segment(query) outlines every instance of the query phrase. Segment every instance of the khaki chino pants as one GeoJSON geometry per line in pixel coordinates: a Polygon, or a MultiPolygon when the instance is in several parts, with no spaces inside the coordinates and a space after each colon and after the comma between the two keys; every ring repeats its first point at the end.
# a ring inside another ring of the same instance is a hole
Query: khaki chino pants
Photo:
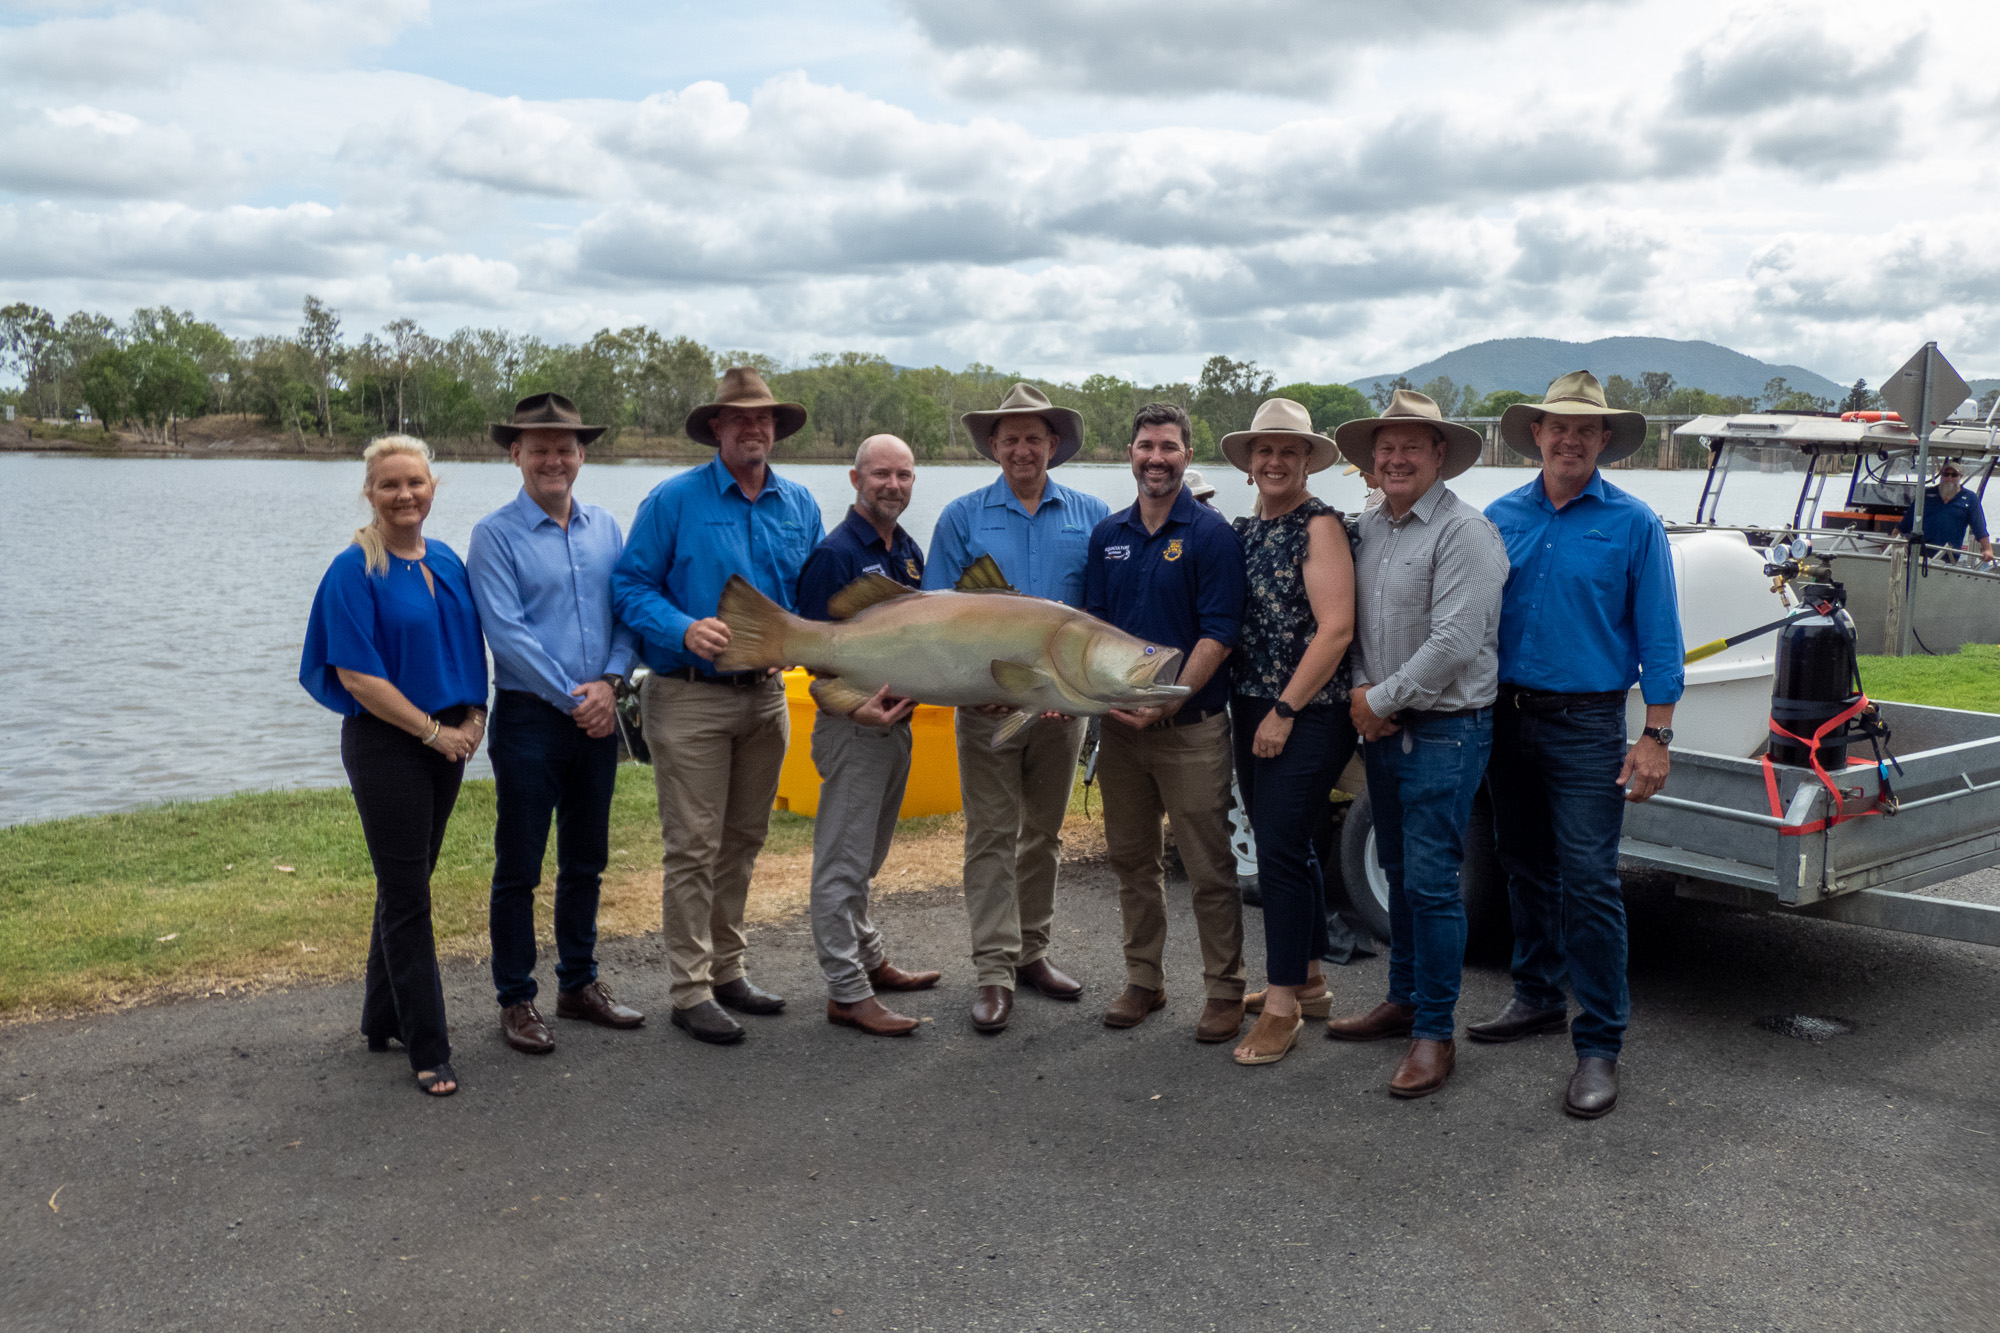
{"type": "Polygon", "coordinates": [[[955,728],[965,823],[964,883],[977,985],[1014,986],[1014,969],[1044,958],[1049,946],[1063,821],[1069,801],[1086,724],[1081,718],[1065,722],[1037,721],[996,749],[990,740],[1004,718],[962,708],[956,713],[955,728]]]}
{"type": "Polygon", "coordinates": [[[763,845],[789,739],[789,717],[781,676],[744,688],[654,674],[642,686],[643,733],[652,752],[663,844],[662,905],[672,1007],[683,1010],[713,998],[713,986],[745,976],[744,907],[755,861],[763,845]]]}
{"type": "Polygon", "coordinates": [[[1135,729],[1109,716],[1103,721],[1096,772],[1102,790],[1108,858],[1118,880],[1128,983],[1150,990],[1163,989],[1163,956],[1168,926],[1163,870],[1163,818],[1171,821],[1176,846],[1191,883],[1193,911],[1202,959],[1206,998],[1233,1001],[1244,995],[1243,921],[1228,819],[1232,762],[1229,716],[1221,714],[1184,726],[1135,729]]]}
{"type": "Polygon", "coordinates": [[[887,728],[862,727],[847,718],[822,712],[816,717],[811,736],[811,755],[821,780],[814,830],[814,852],[810,890],[810,919],[818,956],[832,1001],[854,1004],[874,994],[868,974],[886,962],[884,941],[869,912],[870,889],[890,850],[911,764],[913,731],[907,719],[887,728]]]}

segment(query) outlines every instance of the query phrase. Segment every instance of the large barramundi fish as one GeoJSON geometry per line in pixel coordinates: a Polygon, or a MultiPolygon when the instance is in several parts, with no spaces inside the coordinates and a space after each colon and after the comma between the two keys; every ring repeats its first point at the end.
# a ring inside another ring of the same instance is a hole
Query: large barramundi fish
{"type": "Polygon", "coordinates": [[[983,556],[966,570],[954,591],[917,592],[880,574],[866,574],[840,591],[828,604],[833,621],[815,622],[786,612],[739,576],[731,576],[720,596],[718,615],[730,629],[730,645],[715,661],[721,671],[802,666],[816,674],[811,693],[828,710],[849,713],[881,688],[921,703],[959,707],[1005,704],[1017,710],[997,727],[993,742],[1000,745],[1045,712],[1086,715],[1167,704],[1191,692],[1175,682],[1180,650],[1153,645],[1060,602],[1027,596],[1012,589],[990,556],[983,556]]]}

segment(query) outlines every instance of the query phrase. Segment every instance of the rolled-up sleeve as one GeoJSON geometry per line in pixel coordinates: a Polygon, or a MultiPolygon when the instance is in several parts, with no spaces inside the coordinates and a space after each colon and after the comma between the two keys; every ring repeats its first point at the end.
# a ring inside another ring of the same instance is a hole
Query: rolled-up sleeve
{"type": "Polygon", "coordinates": [[[1406,709],[1426,710],[1472,664],[1495,633],[1509,564],[1503,541],[1492,524],[1482,517],[1460,523],[1438,542],[1435,558],[1428,638],[1399,669],[1370,689],[1369,705],[1379,716],[1406,709]]]}
{"type": "Polygon", "coordinates": [[[665,596],[666,577],[673,565],[675,540],[674,525],[655,494],[643,502],[634,521],[633,530],[611,577],[616,619],[650,643],[670,651],[682,651],[688,629],[696,620],[665,596]]]}
{"type": "Polygon", "coordinates": [[[1633,625],[1637,642],[1642,697],[1648,705],[1677,703],[1684,692],[1684,644],[1669,539],[1662,524],[1655,519],[1645,524],[1643,546],[1636,559],[1633,571],[1633,625]]]}

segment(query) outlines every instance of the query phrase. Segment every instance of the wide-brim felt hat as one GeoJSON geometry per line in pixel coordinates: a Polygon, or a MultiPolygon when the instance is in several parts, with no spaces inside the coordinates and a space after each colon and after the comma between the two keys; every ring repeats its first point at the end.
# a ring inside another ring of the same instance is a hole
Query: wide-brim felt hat
{"type": "Polygon", "coordinates": [[[1648,427],[1643,412],[1609,408],[1599,381],[1588,370],[1569,373],[1552,382],[1541,404],[1515,404],[1504,411],[1499,428],[1504,442],[1517,453],[1540,463],[1543,455],[1533,439],[1532,423],[1547,414],[1602,417],[1610,437],[1597,461],[1599,465],[1617,461],[1635,453],[1644,442],[1648,427]]]}
{"type": "Polygon", "coordinates": [[[964,413],[961,419],[978,452],[989,459],[993,459],[991,436],[995,424],[1005,417],[1015,415],[1039,415],[1057,436],[1057,444],[1050,461],[1051,468],[1064,463],[1080,451],[1083,438],[1083,420],[1080,413],[1072,409],[1054,406],[1043,392],[1031,384],[1017,383],[1009,391],[999,406],[991,410],[964,413]]]}
{"type": "Polygon", "coordinates": [[[503,448],[510,447],[525,431],[540,428],[570,430],[576,433],[579,446],[585,446],[602,436],[608,428],[583,424],[580,413],[573,401],[558,393],[548,392],[532,395],[519,401],[510,422],[489,424],[489,438],[503,448]]]}
{"type": "Polygon", "coordinates": [[[1455,478],[1477,463],[1485,442],[1478,430],[1445,419],[1435,400],[1414,390],[1396,389],[1388,406],[1380,416],[1346,422],[1337,427],[1334,435],[1342,455],[1360,472],[1375,474],[1374,434],[1385,426],[1409,424],[1427,425],[1444,436],[1445,454],[1439,479],[1455,478]]]}
{"type": "Polygon", "coordinates": [[[1248,429],[1225,434],[1219,443],[1220,450],[1226,459],[1239,470],[1247,473],[1251,471],[1250,454],[1255,440],[1261,436],[1290,436],[1310,443],[1312,450],[1307,463],[1307,473],[1316,473],[1331,465],[1337,455],[1335,441],[1313,430],[1308,409],[1294,400],[1273,397],[1259,406],[1248,429]]]}
{"type": "Polygon", "coordinates": [[[725,370],[718,387],[715,401],[697,407],[690,412],[685,424],[685,433],[689,439],[719,449],[719,440],[713,432],[713,421],[724,407],[772,409],[774,424],[774,440],[782,440],[803,428],[807,420],[807,410],[803,405],[777,400],[758,371],[752,367],[732,367],[725,370]]]}

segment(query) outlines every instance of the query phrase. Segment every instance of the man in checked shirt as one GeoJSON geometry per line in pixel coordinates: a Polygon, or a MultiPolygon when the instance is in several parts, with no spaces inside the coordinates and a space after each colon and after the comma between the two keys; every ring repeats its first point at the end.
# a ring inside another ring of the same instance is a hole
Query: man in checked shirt
{"type": "Polygon", "coordinates": [[[1386,501],[1361,515],[1355,558],[1357,664],[1351,696],[1352,717],[1361,736],[1379,860],[1390,884],[1391,956],[1387,999],[1365,1015],[1329,1020],[1329,1036],[1354,1041],[1411,1037],[1388,1091],[1401,1098],[1425,1097],[1442,1086],[1453,1069],[1455,1009],[1466,940],[1466,920],[1457,883],[1472,800],[1486,770],[1498,684],[1496,643],[1502,592],[1509,567],[1505,545],[1493,524],[1443,484],[1476,463],[1483,442],[1477,431],[1443,420],[1437,404],[1422,394],[1398,390],[1382,417],[1342,424],[1334,438],[1349,461],[1376,476],[1386,501]]]}

